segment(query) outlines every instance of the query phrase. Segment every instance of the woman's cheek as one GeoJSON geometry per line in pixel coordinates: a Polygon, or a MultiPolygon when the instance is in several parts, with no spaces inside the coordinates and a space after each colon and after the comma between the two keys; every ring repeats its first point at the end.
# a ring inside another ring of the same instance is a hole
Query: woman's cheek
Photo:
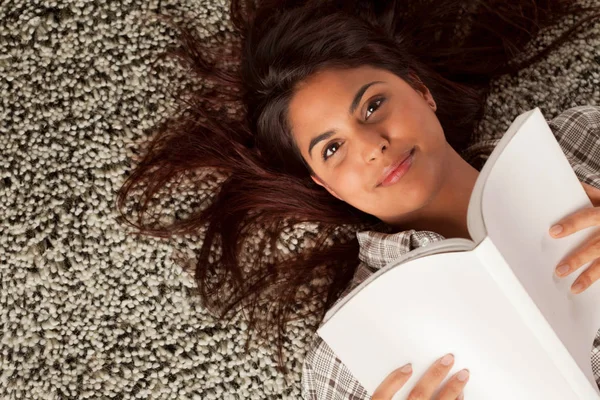
{"type": "Polygon", "coordinates": [[[356,173],[345,173],[342,178],[338,180],[339,190],[340,193],[344,193],[348,198],[352,197],[356,197],[358,193],[362,187],[359,177],[356,173]]]}
{"type": "Polygon", "coordinates": [[[332,187],[340,197],[341,197],[347,202],[351,204],[359,199],[364,195],[363,191],[365,186],[362,180],[366,179],[354,169],[348,168],[340,168],[332,177],[332,187]]]}

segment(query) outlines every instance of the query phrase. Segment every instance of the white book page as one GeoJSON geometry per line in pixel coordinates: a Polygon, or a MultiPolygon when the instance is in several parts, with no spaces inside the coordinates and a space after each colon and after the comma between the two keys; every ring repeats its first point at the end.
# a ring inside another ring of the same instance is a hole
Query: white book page
{"type": "MultiPolygon", "coordinates": [[[[590,400],[600,398],[595,380],[590,378],[578,365],[560,339],[549,324],[529,295],[520,283],[508,264],[489,237],[482,241],[474,251],[480,258],[494,280],[503,290],[517,312],[522,316],[522,320],[536,337],[539,343],[546,351],[557,369],[561,371],[562,375],[572,388],[576,395],[573,399],[590,400]]],[[[592,370],[589,364],[584,366],[585,370],[592,370]]]]}
{"type": "Polygon", "coordinates": [[[450,375],[468,367],[472,374],[464,392],[466,399],[507,400],[525,400],[538,399],[553,400],[576,399],[577,397],[515,308],[480,262],[473,251],[431,255],[416,259],[389,269],[357,293],[317,331],[371,395],[389,373],[408,362],[413,364],[413,375],[406,385],[395,395],[394,399],[405,399],[414,385],[435,360],[449,352],[455,353],[456,361],[450,375]]]}
{"type": "Polygon", "coordinates": [[[578,296],[570,294],[570,286],[584,268],[566,278],[557,278],[553,271],[561,259],[599,229],[589,228],[562,239],[553,239],[547,231],[556,222],[575,211],[592,205],[539,109],[535,109],[496,159],[490,158],[493,163],[483,189],[481,205],[485,228],[488,236],[510,266],[522,285],[575,360],[598,392],[591,367],[591,352],[595,335],[600,326],[600,284],[596,284],[578,296]]]}
{"type": "Polygon", "coordinates": [[[470,240],[459,238],[451,238],[438,241],[408,252],[403,255],[398,259],[381,268],[364,280],[329,309],[321,322],[321,326],[328,321],[330,317],[336,313],[341,308],[353,297],[358,293],[372,281],[376,279],[390,269],[395,267],[410,260],[434,254],[445,252],[467,251],[475,248],[475,243],[470,240]]]}

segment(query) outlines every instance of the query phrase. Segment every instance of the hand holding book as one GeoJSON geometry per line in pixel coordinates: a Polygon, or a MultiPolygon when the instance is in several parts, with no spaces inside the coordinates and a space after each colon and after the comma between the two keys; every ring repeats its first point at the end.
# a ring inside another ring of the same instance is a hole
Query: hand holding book
{"type": "MultiPolygon", "coordinates": [[[[571,286],[571,292],[577,294],[582,292],[591,286],[591,284],[600,279],[600,233],[596,232],[571,253],[561,260],[555,270],[557,276],[561,277],[565,277],[591,261],[594,261],[586,270],[581,273],[571,286]]],[[[583,229],[596,226],[600,226],[600,208],[597,203],[600,199],[599,190],[583,183],[583,187],[595,206],[595,207],[586,207],[571,214],[561,220],[551,227],[550,234],[555,238],[563,238],[583,229]]]]}
{"type": "MultiPolygon", "coordinates": [[[[427,399],[434,398],[434,395],[437,391],[436,399],[441,400],[460,400],[464,399],[463,390],[469,378],[469,371],[464,369],[455,374],[442,385],[440,385],[452,368],[454,363],[454,356],[449,353],[435,361],[421,377],[409,394],[409,398],[420,398],[427,399]]],[[[384,380],[377,388],[372,396],[371,400],[391,400],[395,393],[403,387],[412,375],[412,367],[410,363],[393,371],[384,380]]]]}

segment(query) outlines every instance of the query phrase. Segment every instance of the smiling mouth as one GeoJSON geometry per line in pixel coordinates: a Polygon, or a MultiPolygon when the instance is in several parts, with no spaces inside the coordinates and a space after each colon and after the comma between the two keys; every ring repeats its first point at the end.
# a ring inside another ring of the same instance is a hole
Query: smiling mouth
{"type": "Polygon", "coordinates": [[[392,170],[387,173],[384,178],[376,187],[384,186],[388,186],[394,184],[400,180],[406,173],[410,168],[413,162],[416,147],[413,147],[410,151],[407,157],[406,157],[396,165],[394,166],[392,170]]]}

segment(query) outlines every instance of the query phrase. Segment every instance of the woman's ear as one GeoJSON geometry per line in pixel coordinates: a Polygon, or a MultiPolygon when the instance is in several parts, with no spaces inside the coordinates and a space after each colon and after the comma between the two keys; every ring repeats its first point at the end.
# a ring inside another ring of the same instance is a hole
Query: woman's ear
{"type": "Polygon", "coordinates": [[[337,195],[333,189],[332,189],[323,181],[317,176],[315,175],[311,175],[311,177],[315,183],[316,183],[321,186],[326,188],[330,194],[331,194],[338,199],[343,201],[343,199],[337,195]]]}
{"type": "Polygon", "coordinates": [[[426,92],[423,95],[424,98],[434,112],[437,110],[437,106],[428,88],[425,87],[426,92]]]}
{"type": "Polygon", "coordinates": [[[427,102],[434,112],[437,110],[437,106],[429,90],[425,86],[425,93],[423,93],[423,96],[426,102],[427,102]]]}
{"type": "Polygon", "coordinates": [[[437,110],[437,106],[433,97],[431,93],[427,87],[415,73],[411,72],[410,73],[411,77],[416,81],[419,88],[415,90],[424,98],[424,99],[432,109],[434,112],[437,110]]]}

